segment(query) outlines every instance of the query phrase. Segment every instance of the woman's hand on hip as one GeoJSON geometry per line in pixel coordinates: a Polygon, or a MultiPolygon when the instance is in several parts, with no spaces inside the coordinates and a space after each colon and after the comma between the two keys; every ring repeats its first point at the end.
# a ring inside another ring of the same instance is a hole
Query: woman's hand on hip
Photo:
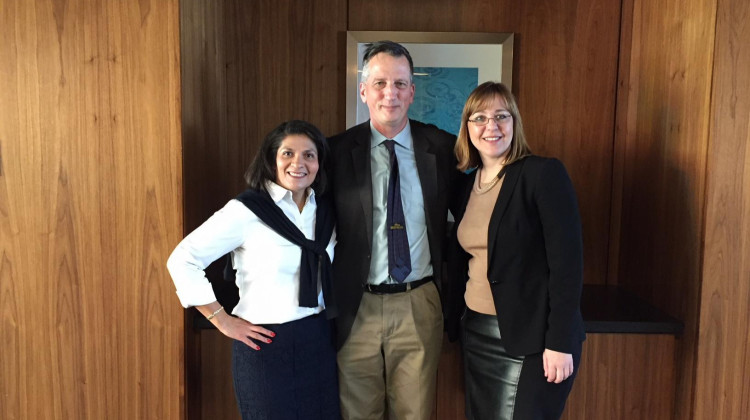
{"type": "Polygon", "coordinates": [[[553,382],[558,384],[570,377],[573,373],[574,368],[572,355],[555,351],[548,349],[544,349],[543,356],[544,374],[548,382],[553,382]]]}
{"type": "Polygon", "coordinates": [[[272,340],[268,337],[274,337],[275,333],[269,330],[240,318],[226,314],[214,323],[219,331],[229,337],[240,341],[256,350],[260,350],[260,348],[252,339],[265,343],[271,343],[272,340]]]}
{"type": "Polygon", "coordinates": [[[255,350],[260,350],[260,347],[252,340],[256,340],[263,343],[271,343],[272,340],[268,337],[274,337],[275,333],[267,329],[249,322],[243,319],[228,314],[223,311],[214,317],[211,321],[219,331],[228,337],[235,339],[244,343],[255,350]]]}
{"type": "Polygon", "coordinates": [[[204,305],[197,306],[197,308],[220,332],[229,337],[235,339],[244,343],[255,350],[260,350],[260,348],[252,339],[265,343],[271,343],[270,337],[274,337],[275,333],[269,330],[249,322],[243,319],[228,314],[218,302],[214,302],[204,305]]]}

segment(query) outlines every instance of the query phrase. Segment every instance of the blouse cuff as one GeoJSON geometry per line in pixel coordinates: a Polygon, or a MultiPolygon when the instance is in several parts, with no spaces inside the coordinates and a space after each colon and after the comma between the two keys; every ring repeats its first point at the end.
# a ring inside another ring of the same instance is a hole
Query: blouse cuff
{"type": "Polygon", "coordinates": [[[205,283],[207,284],[193,285],[191,288],[183,290],[177,290],[177,295],[183,307],[186,308],[194,306],[198,306],[208,304],[217,301],[212,287],[210,283],[205,283]]]}

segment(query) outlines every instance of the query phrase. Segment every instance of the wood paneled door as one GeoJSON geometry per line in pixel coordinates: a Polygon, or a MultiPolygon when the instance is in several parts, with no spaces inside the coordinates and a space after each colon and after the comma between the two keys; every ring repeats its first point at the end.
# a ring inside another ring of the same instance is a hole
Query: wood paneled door
{"type": "Polygon", "coordinates": [[[24,1],[0,0],[0,343],[0,419],[181,419],[183,411],[183,321],[164,265],[170,251],[182,233],[182,209],[178,0],[117,2],[104,0],[24,1]]]}

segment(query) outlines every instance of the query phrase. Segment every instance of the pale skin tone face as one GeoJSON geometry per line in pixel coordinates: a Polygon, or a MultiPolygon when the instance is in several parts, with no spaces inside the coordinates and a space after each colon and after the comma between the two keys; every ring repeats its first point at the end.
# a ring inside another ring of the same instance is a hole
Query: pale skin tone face
{"type": "Polygon", "coordinates": [[[411,81],[411,73],[407,57],[394,57],[386,53],[379,53],[370,59],[368,66],[369,72],[368,79],[359,84],[359,89],[361,101],[367,104],[369,110],[370,118],[375,129],[388,138],[393,138],[406,126],[408,119],[408,109],[414,99],[415,87],[411,81]]]}
{"type": "Polygon", "coordinates": [[[301,211],[305,203],[307,188],[311,186],[317,175],[319,167],[317,148],[312,140],[303,135],[290,135],[283,140],[277,152],[276,159],[276,183],[286,189],[292,192],[293,200],[301,211]]]}
{"type": "Polygon", "coordinates": [[[479,153],[483,169],[481,182],[486,183],[492,180],[502,168],[510,148],[513,137],[513,119],[504,101],[497,96],[485,109],[478,110],[470,115],[468,125],[469,136],[472,143],[479,153]],[[488,122],[485,126],[471,121],[488,122]]]}
{"type": "MultiPolygon", "coordinates": [[[[468,125],[469,136],[472,143],[479,153],[482,163],[482,170],[479,174],[481,183],[485,184],[490,182],[502,169],[511,146],[513,137],[513,119],[504,100],[496,96],[493,101],[484,109],[478,110],[470,115],[468,125]],[[472,121],[486,121],[487,125],[478,125],[472,121]]],[[[560,383],[572,375],[574,370],[572,355],[548,349],[545,349],[543,355],[544,374],[548,382],[560,383]]]]}

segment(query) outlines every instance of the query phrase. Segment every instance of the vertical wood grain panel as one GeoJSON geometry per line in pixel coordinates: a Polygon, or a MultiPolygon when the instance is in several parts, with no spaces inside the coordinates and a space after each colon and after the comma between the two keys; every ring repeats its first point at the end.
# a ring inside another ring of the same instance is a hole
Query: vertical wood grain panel
{"type": "Polygon", "coordinates": [[[436,405],[432,417],[433,420],[448,420],[461,419],[465,418],[465,393],[463,363],[461,352],[461,347],[459,342],[450,343],[447,339],[447,335],[444,335],[442,347],[441,356],[438,367],[437,380],[437,392],[436,405]]]}
{"type": "Polygon", "coordinates": [[[615,157],[613,216],[613,231],[620,236],[611,238],[620,248],[610,263],[616,269],[617,283],[684,322],[685,330],[677,346],[676,419],[690,419],[694,388],[701,273],[701,245],[705,192],[706,158],[715,12],[716,2],[671,0],[659,1],[625,0],[626,14],[632,14],[631,28],[624,28],[620,62],[630,65],[620,69],[615,157]]]}
{"type": "Polygon", "coordinates": [[[338,54],[339,38],[346,28],[345,17],[346,5],[344,1],[266,1],[248,2],[236,0],[207,1],[187,0],[181,3],[182,38],[183,106],[185,110],[183,119],[186,204],[185,208],[186,232],[194,229],[229,199],[244,189],[243,175],[265,135],[282,121],[293,119],[309,120],[325,133],[334,133],[344,122],[344,116],[339,111],[339,86],[343,76],[343,65],[338,54]]]}
{"type": "Polygon", "coordinates": [[[182,234],[177,0],[118,3],[105,1],[56,1],[0,2],[0,208],[0,340],[5,344],[0,354],[1,381],[0,416],[5,419],[180,418],[182,390],[182,321],[164,265],[170,246],[182,234]]]}
{"type": "Polygon", "coordinates": [[[747,378],[750,371],[750,72],[750,48],[749,3],[739,0],[718,0],[713,77],[713,89],[709,138],[704,259],[694,412],[696,418],[744,419],[750,412],[750,383],[747,378]]]}
{"type": "Polygon", "coordinates": [[[232,341],[216,330],[209,330],[201,333],[200,337],[202,342],[201,351],[201,365],[203,366],[201,380],[205,384],[202,388],[202,401],[199,418],[209,420],[213,419],[230,420],[241,420],[234,392],[231,368],[232,341]]]}
{"type": "Polygon", "coordinates": [[[675,338],[671,335],[615,334],[589,334],[585,345],[578,377],[568,400],[563,418],[565,420],[592,419],[623,420],[643,419],[656,420],[670,420],[674,418],[674,402],[672,397],[675,387],[675,371],[674,360],[675,338]]]}
{"type": "MultiPolygon", "coordinates": [[[[221,197],[229,195],[229,187],[237,183],[229,173],[230,169],[239,170],[235,162],[218,154],[219,150],[227,151],[226,106],[226,90],[222,76],[225,50],[219,31],[223,24],[223,1],[191,1],[181,0],[180,5],[180,33],[181,67],[183,164],[184,168],[184,234],[189,233],[214,211],[221,206],[221,197]],[[212,176],[222,181],[213,183],[212,176]]],[[[184,329],[186,400],[186,420],[200,420],[202,416],[201,410],[204,385],[203,375],[201,335],[193,329],[193,318],[201,315],[192,309],[185,312],[184,329]]],[[[204,386],[209,389],[231,381],[219,383],[209,383],[204,386]]],[[[174,301],[172,305],[179,307],[178,301],[174,301]]]]}
{"type": "Polygon", "coordinates": [[[620,0],[573,0],[564,2],[548,0],[528,2],[470,0],[459,2],[444,0],[425,2],[394,0],[379,0],[377,8],[365,0],[349,0],[349,30],[512,32],[516,34],[514,77],[514,86],[530,144],[535,153],[558,157],[564,162],[572,178],[578,194],[584,231],[585,283],[606,284],[607,269],[613,137],[617,74],[620,0]]]}

